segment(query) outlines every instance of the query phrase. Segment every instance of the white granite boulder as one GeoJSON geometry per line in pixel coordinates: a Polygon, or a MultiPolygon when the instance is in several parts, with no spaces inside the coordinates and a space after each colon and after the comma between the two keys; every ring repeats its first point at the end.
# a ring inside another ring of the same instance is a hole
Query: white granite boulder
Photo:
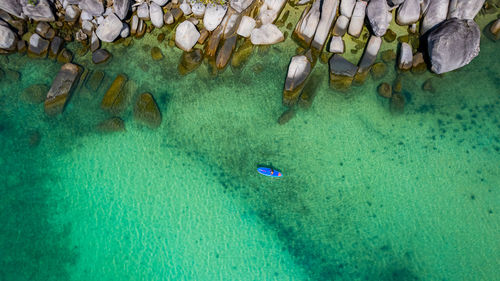
{"type": "Polygon", "coordinates": [[[480,30],[477,24],[472,20],[464,20],[453,18],[447,20],[429,33],[427,41],[429,56],[431,63],[431,70],[437,74],[448,72],[459,68],[469,63],[479,54],[480,48],[480,30]]]}
{"type": "Polygon", "coordinates": [[[338,4],[339,6],[339,0],[323,0],[321,7],[321,14],[320,21],[318,24],[315,35],[311,44],[315,49],[322,50],[331,28],[332,28],[333,21],[336,15],[338,4]]]}
{"type": "Polygon", "coordinates": [[[250,36],[251,43],[255,45],[269,45],[278,43],[284,41],[284,36],[282,32],[273,24],[265,24],[258,28],[253,29],[250,36]]]}
{"type": "Polygon", "coordinates": [[[306,55],[297,55],[292,57],[288,69],[287,76],[285,81],[284,92],[284,98],[283,100],[285,104],[291,105],[295,103],[300,93],[299,91],[303,86],[307,78],[311,72],[312,67],[310,61],[306,55]],[[285,93],[288,92],[288,94],[285,93]]]}
{"type": "Polygon", "coordinates": [[[447,19],[453,18],[464,19],[474,19],[474,18],[484,5],[485,0],[450,0],[447,19]]]}
{"type": "Polygon", "coordinates": [[[191,7],[187,1],[184,1],[179,7],[183,12],[184,16],[185,14],[186,16],[191,14],[192,12],[191,7]]]}
{"type": "Polygon", "coordinates": [[[347,30],[349,23],[349,18],[344,15],[340,15],[337,19],[333,29],[333,35],[336,36],[343,36],[347,31],[347,30]]]}
{"type": "Polygon", "coordinates": [[[7,51],[12,51],[16,48],[17,38],[16,34],[6,25],[8,24],[2,24],[2,22],[0,22],[0,49],[9,50],[7,51]]]}
{"type": "Polygon", "coordinates": [[[364,23],[365,16],[366,10],[367,2],[363,1],[357,1],[352,14],[348,30],[348,32],[351,36],[358,37],[360,36],[364,23]]]}
{"type": "Polygon", "coordinates": [[[204,14],[206,9],[206,5],[200,2],[199,2],[196,1],[191,3],[191,9],[194,16],[199,17],[203,17],[204,14]]]}
{"type": "Polygon", "coordinates": [[[142,3],[142,4],[137,7],[137,16],[141,19],[145,20],[149,20],[150,18],[149,7],[147,3],[145,2],[142,3]]]}
{"type": "Polygon", "coordinates": [[[120,33],[120,37],[125,38],[129,36],[130,34],[130,28],[128,24],[127,23],[123,23],[123,25],[122,29],[120,33]]]}
{"type": "Polygon", "coordinates": [[[152,0],[152,2],[153,2],[160,6],[164,6],[169,0],[152,0]]]}
{"type": "Polygon", "coordinates": [[[254,1],[255,0],[230,0],[230,6],[239,13],[240,13],[247,9],[254,1]]]}
{"type": "Polygon", "coordinates": [[[329,47],[329,52],[334,53],[340,54],[344,53],[345,45],[343,40],[342,37],[338,36],[332,36],[331,39],[329,47]]]}
{"type": "Polygon", "coordinates": [[[392,16],[389,11],[389,7],[386,0],[371,0],[368,5],[366,9],[366,15],[370,23],[373,33],[377,36],[383,36],[386,32],[389,26],[390,20],[391,22],[392,16]]]}
{"type": "Polygon", "coordinates": [[[93,16],[99,16],[103,14],[104,12],[104,8],[103,1],[101,0],[80,0],[79,4],[79,8],[93,16]]]}
{"type": "Polygon", "coordinates": [[[186,20],[177,26],[175,36],[175,42],[178,47],[183,50],[187,52],[191,51],[191,50],[197,42],[200,36],[200,33],[192,22],[186,20]]]}
{"type": "Polygon", "coordinates": [[[350,18],[353,12],[353,10],[356,4],[356,0],[341,0],[340,7],[340,14],[346,16],[344,17],[350,18]]]}
{"type": "Polygon", "coordinates": [[[127,15],[130,8],[130,0],[114,0],[113,3],[113,12],[117,15],[120,20],[124,20],[127,15]]]}
{"type": "Polygon", "coordinates": [[[420,0],[407,0],[401,5],[400,5],[397,11],[397,15],[396,20],[398,24],[403,25],[409,25],[418,21],[420,17],[420,0]]]}
{"type": "Polygon", "coordinates": [[[206,8],[204,16],[203,21],[205,27],[208,31],[212,31],[216,29],[222,21],[227,11],[227,6],[218,5],[212,4],[208,4],[206,8]]]}
{"type": "Polygon", "coordinates": [[[413,63],[413,59],[412,46],[407,43],[403,42],[401,45],[399,57],[398,68],[404,70],[408,70],[412,67],[413,63]]]}
{"type": "Polygon", "coordinates": [[[111,14],[105,18],[101,25],[99,25],[96,31],[96,33],[99,38],[100,39],[105,42],[111,42],[115,40],[120,34],[122,30],[123,26],[123,24],[120,20],[115,14],[111,14]]]}
{"type": "Polygon", "coordinates": [[[320,20],[320,6],[321,0],[315,0],[310,9],[305,13],[304,13],[296,27],[295,32],[299,38],[309,45],[313,38],[320,20]]]}
{"type": "Polygon", "coordinates": [[[448,11],[449,4],[449,0],[434,0],[430,1],[428,5],[421,23],[421,34],[425,34],[429,30],[438,24],[446,20],[448,11]]]}
{"type": "Polygon", "coordinates": [[[259,10],[258,18],[262,24],[263,25],[269,24],[274,22],[277,18],[283,7],[286,3],[288,1],[284,0],[264,0],[264,2],[261,6],[259,10]]]}
{"type": "Polygon", "coordinates": [[[22,17],[23,9],[22,11],[22,6],[19,1],[20,0],[4,0],[0,1],[0,9],[5,11],[10,14],[20,18],[22,17]]]}
{"type": "Polygon", "coordinates": [[[36,21],[45,21],[49,22],[51,21],[55,21],[54,13],[53,13],[51,5],[48,0],[39,0],[37,4],[35,5],[30,4],[27,0],[21,0],[23,14],[28,17],[36,21]]]}
{"type": "Polygon", "coordinates": [[[163,12],[162,8],[160,6],[153,2],[154,3],[151,3],[149,8],[150,14],[150,18],[152,23],[156,28],[160,28],[164,25],[163,12]]]}
{"type": "Polygon", "coordinates": [[[375,61],[378,53],[379,52],[382,41],[380,37],[372,35],[368,41],[367,46],[366,44],[365,50],[359,64],[358,72],[363,72],[369,70],[375,61]]]}
{"type": "Polygon", "coordinates": [[[247,38],[250,36],[251,32],[255,27],[256,25],[256,21],[252,18],[247,16],[243,16],[241,20],[240,24],[238,27],[237,34],[243,37],[247,38]]]}

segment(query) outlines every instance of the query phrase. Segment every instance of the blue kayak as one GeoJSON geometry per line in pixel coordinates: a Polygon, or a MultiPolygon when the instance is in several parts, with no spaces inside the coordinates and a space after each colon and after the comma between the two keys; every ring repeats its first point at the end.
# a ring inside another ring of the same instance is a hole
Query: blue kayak
{"type": "Polygon", "coordinates": [[[283,176],[281,172],[271,169],[273,168],[263,167],[259,167],[257,170],[260,174],[271,177],[281,177],[283,176]]]}

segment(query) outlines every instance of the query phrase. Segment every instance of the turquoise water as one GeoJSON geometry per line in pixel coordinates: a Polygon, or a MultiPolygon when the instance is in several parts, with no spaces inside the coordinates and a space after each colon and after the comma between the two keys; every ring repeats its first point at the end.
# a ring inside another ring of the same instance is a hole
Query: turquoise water
{"type": "MultiPolygon", "coordinates": [[[[480,55],[463,69],[442,76],[403,74],[403,92],[407,100],[404,114],[390,113],[388,100],[377,96],[376,87],[382,82],[392,83],[397,74],[392,68],[384,78],[375,81],[370,76],[363,85],[354,87],[346,94],[329,89],[326,64],[318,63],[312,75],[316,97],[310,109],[299,109],[295,117],[283,126],[276,121],[285,109],[281,104],[281,94],[289,61],[296,47],[290,39],[277,46],[257,50],[242,70],[227,69],[214,78],[205,64],[187,76],[178,75],[177,66],[181,52],[156,41],[156,31],[130,46],[105,45],[113,54],[112,60],[105,66],[92,66],[89,54],[74,60],[91,71],[103,70],[106,78],[97,92],[90,91],[83,85],[77,89],[64,113],[56,118],[45,117],[42,104],[31,104],[20,98],[24,89],[33,84],[50,85],[61,65],[49,60],[34,60],[16,55],[0,58],[5,75],[0,78],[0,163],[4,168],[0,176],[0,280],[499,280],[500,247],[499,240],[500,129],[499,116],[500,61],[495,59],[499,44],[482,37],[480,55]],[[97,124],[111,116],[99,108],[102,96],[118,73],[125,73],[133,83],[126,110],[119,115],[126,123],[126,132],[107,134],[97,131],[97,124]],[[152,92],[162,113],[163,121],[159,129],[151,130],[135,122],[132,111],[136,97],[143,92],[152,92]],[[276,180],[261,176],[255,172],[257,164],[271,164],[284,172],[284,177],[276,180]],[[165,58],[154,62],[149,52],[152,46],[159,46],[165,58]],[[420,85],[433,76],[434,93],[423,91],[420,85]]],[[[394,48],[395,44],[384,43],[382,49],[394,48]]],[[[77,44],[69,47],[76,53],[77,44]]]]}

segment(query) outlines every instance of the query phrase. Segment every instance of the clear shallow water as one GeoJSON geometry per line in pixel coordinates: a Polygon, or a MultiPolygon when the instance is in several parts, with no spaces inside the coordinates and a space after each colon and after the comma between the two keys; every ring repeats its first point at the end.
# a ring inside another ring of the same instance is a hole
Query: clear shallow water
{"type": "MultiPolygon", "coordinates": [[[[16,83],[13,74],[0,80],[0,136],[1,190],[0,275],[2,280],[497,280],[500,247],[498,243],[499,213],[500,154],[499,91],[500,64],[494,59],[498,46],[482,37],[480,54],[469,66],[435,80],[435,94],[421,91],[421,85],[431,74],[404,76],[404,93],[408,100],[404,115],[390,114],[388,101],[377,96],[376,88],[381,81],[392,82],[396,75],[393,71],[377,82],[371,78],[345,95],[328,88],[327,65],[318,63],[313,74],[317,79],[316,99],[308,110],[300,110],[290,122],[280,127],[276,121],[284,109],[281,105],[281,93],[289,60],[296,48],[290,40],[265,52],[257,51],[242,71],[233,71],[229,68],[213,80],[204,65],[188,76],[180,76],[176,70],[181,51],[160,45],[165,57],[162,61],[151,61],[150,47],[158,45],[154,34],[127,48],[118,45],[106,46],[115,56],[107,66],[91,66],[89,54],[75,61],[93,70],[100,69],[107,73],[102,86],[96,94],[82,88],[74,94],[64,114],[56,118],[45,117],[42,105],[30,105],[18,97],[24,88],[37,83],[50,84],[60,67],[57,63],[10,56],[6,67],[22,74],[16,83]],[[102,96],[118,73],[125,73],[135,85],[126,110],[120,116],[125,120],[127,132],[104,135],[96,131],[96,125],[109,116],[99,108],[102,96]],[[146,90],[155,96],[163,116],[162,126],[153,131],[138,125],[132,118],[132,105],[138,95],[146,90]],[[285,177],[274,181],[255,173],[257,164],[271,164],[284,172],[285,177]]],[[[395,47],[384,42],[383,48],[395,47]]]]}

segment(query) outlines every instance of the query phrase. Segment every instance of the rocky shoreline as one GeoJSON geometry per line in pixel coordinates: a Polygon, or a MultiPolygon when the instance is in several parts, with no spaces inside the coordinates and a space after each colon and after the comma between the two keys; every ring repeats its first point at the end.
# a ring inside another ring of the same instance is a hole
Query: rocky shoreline
{"type": "MultiPolygon", "coordinates": [[[[228,67],[238,68],[244,65],[256,47],[261,48],[282,42],[288,37],[288,31],[282,31],[285,24],[298,46],[295,56],[291,58],[283,88],[283,104],[291,108],[278,122],[282,125],[294,115],[293,107],[298,103],[311,104],[314,94],[304,93],[304,89],[318,60],[329,65],[330,87],[345,92],[353,83],[362,84],[370,73],[375,78],[383,77],[391,63],[396,61],[398,71],[445,73],[465,66],[479,54],[481,30],[474,19],[479,14],[497,14],[500,1],[420,0],[294,0],[232,0],[228,1],[170,0],[17,0],[0,1],[0,54],[24,53],[33,58],[51,58],[63,64],[46,96],[44,109],[48,115],[56,115],[62,112],[79,80],[85,80],[87,84],[100,79],[72,62],[74,55],[64,45],[75,40],[82,44],[82,55],[91,50],[93,63],[100,64],[109,60],[113,55],[103,47],[110,43],[129,45],[132,38],[138,39],[155,29],[164,29],[171,33],[168,44],[184,51],[178,69],[181,74],[189,74],[205,61],[215,73],[228,67]],[[408,34],[397,38],[389,26],[393,20],[399,25],[407,28],[408,34]],[[355,64],[344,56],[349,52],[363,51],[360,60],[355,64]],[[288,21],[290,9],[303,10],[297,22],[288,21]],[[382,44],[397,42],[394,49],[380,51],[382,44]],[[347,38],[357,43],[353,48],[346,43],[347,38]],[[375,62],[381,56],[382,62],[375,62]]],[[[134,115],[149,127],[156,128],[161,122],[161,114],[151,94],[143,93],[136,104],[134,115]]],[[[401,94],[401,81],[398,77],[393,84],[381,83],[378,89],[380,96],[391,99],[391,108],[401,111],[404,107],[404,98],[401,94]]],[[[111,103],[106,110],[113,109],[120,100],[126,80],[126,75],[118,75],[103,99],[102,105],[111,103]]],[[[489,39],[497,41],[500,37],[500,21],[497,17],[482,31],[489,39]]],[[[152,47],[151,56],[157,61],[163,57],[160,48],[152,47]]],[[[165,40],[165,33],[158,35],[158,42],[165,40]]],[[[424,90],[431,90],[433,85],[423,84],[424,90]]],[[[110,124],[117,125],[116,119],[111,119],[110,124]]]]}

